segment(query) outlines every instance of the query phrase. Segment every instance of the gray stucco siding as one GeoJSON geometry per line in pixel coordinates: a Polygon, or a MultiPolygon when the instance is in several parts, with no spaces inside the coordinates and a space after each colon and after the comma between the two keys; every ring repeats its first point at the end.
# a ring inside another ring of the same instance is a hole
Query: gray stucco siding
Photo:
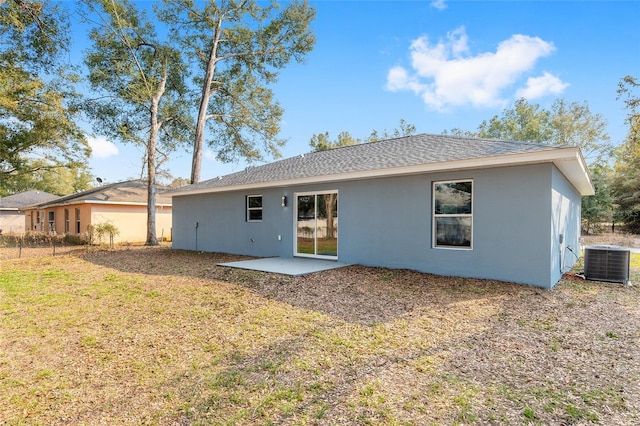
{"type": "Polygon", "coordinates": [[[339,216],[340,224],[338,241],[339,247],[339,257],[341,261],[371,266],[382,266],[396,268],[416,268],[425,263],[425,255],[430,245],[430,211],[431,207],[430,192],[430,184],[425,175],[414,176],[356,181],[343,185],[339,195],[339,216]]]}
{"type": "Polygon", "coordinates": [[[351,183],[341,194],[340,260],[365,265],[412,269],[442,275],[495,279],[549,287],[549,229],[551,205],[550,189],[552,165],[536,165],[535,166],[515,167],[443,173],[351,183]],[[433,248],[432,243],[432,183],[438,181],[460,180],[473,179],[473,246],[472,250],[433,248]],[[362,206],[371,206],[368,215],[362,206]]]}
{"type": "Polygon", "coordinates": [[[563,230],[573,245],[579,236],[579,195],[554,165],[549,163],[514,167],[505,167],[371,179],[244,191],[233,191],[210,194],[174,196],[173,201],[173,248],[194,250],[196,231],[198,239],[197,250],[251,255],[292,257],[295,237],[295,193],[338,190],[338,259],[343,262],[374,266],[411,269],[435,274],[503,280],[550,288],[560,277],[553,270],[559,248],[552,249],[558,230],[565,219],[578,223],[577,229],[571,226],[563,230]],[[432,247],[433,214],[432,209],[432,186],[434,181],[473,179],[473,249],[445,249],[432,247]],[[263,222],[246,222],[245,198],[249,195],[263,195],[263,222]],[[564,202],[559,212],[551,204],[563,196],[564,202]],[[281,198],[285,194],[288,199],[287,207],[281,207],[281,198]]]}
{"type": "Polygon", "coordinates": [[[277,240],[276,229],[281,228],[284,233],[286,228],[277,225],[289,220],[284,215],[278,199],[278,205],[276,210],[273,189],[263,191],[253,191],[249,193],[235,192],[179,197],[174,198],[176,206],[173,216],[173,248],[260,256],[279,256],[279,244],[274,244],[277,240]],[[263,222],[246,222],[246,195],[263,195],[263,222]],[[198,229],[194,228],[197,221],[198,229]]]}
{"type": "Polygon", "coordinates": [[[548,235],[546,231],[549,226],[551,203],[549,192],[551,164],[543,164],[521,167],[510,167],[480,171],[475,182],[474,243],[474,255],[468,262],[469,269],[465,271],[465,276],[471,276],[509,281],[545,287],[549,286],[548,235]]]}
{"type": "Polygon", "coordinates": [[[562,273],[568,271],[576,262],[580,246],[581,224],[581,197],[579,193],[557,169],[553,167],[552,174],[552,205],[551,228],[551,282],[556,283],[562,277],[562,273]],[[559,239],[562,234],[562,243],[559,239]]]}

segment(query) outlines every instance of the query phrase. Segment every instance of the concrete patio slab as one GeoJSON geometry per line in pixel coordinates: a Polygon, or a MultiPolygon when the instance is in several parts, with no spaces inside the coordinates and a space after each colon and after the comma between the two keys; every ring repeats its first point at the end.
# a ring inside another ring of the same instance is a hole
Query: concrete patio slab
{"type": "Polygon", "coordinates": [[[220,266],[276,273],[285,275],[296,276],[343,267],[351,265],[331,260],[304,258],[284,258],[274,257],[224,263],[217,264],[220,266]]]}

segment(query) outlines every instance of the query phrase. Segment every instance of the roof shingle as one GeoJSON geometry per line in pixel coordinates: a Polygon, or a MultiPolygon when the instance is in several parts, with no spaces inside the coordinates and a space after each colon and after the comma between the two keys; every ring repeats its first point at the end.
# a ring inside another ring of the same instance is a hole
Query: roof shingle
{"type": "MultiPolygon", "coordinates": [[[[77,193],[58,198],[52,201],[41,203],[31,206],[38,208],[83,203],[147,204],[147,182],[142,180],[132,180],[128,181],[108,184],[77,193]]],[[[166,190],[165,187],[157,186],[156,203],[160,204],[171,205],[171,199],[163,195],[166,190]]]]}
{"type": "Polygon", "coordinates": [[[305,154],[255,167],[250,167],[242,171],[180,188],[175,193],[198,191],[217,188],[309,178],[386,169],[501,156],[557,150],[567,146],[557,146],[532,143],[442,135],[422,134],[350,146],[305,154]]]}
{"type": "Polygon", "coordinates": [[[24,192],[0,198],[0,210],[15,210],[22,207],[53,200],[59,198],[59,196],[42,191],[34,190],[24,192]]]}

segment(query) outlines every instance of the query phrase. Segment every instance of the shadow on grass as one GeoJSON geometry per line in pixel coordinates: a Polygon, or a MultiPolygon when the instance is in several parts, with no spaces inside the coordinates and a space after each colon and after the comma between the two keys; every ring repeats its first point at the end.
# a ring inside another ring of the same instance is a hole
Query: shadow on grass
{"type": "MultiPolygon", "coordinates": [[[[195,352],[203,367],[180,367],[169,382],[176,382],[178,402],[169,414],[171,423],[294,424],[302,415],[309,424],[389,424],[405,422],[409,424],[575,424],[589,422],[608,424],[638,424],[640,411],[639,364],[640,297],[637,288],[566,280],[553,291],[494,281],[435,276],[411,271],[354,266],[297,277],[220,267],[217,263],[248,259],[244,256],[172,250],[167,248],[138,248],[75,254],[78,258],[108,269],[108,275],[146,274],[160,286],[178,284],[185,312],[197,312],[198,303],[207,305],[206,316],[194,324],[193,342],[173,343],[177,354],[201,344],[199,337],[220,346],[218,357],[207,365],[202,352],[195,352]],[[243,309],[227,308],[227,322],[221,321],[219,335],[213,325],[223,306],[234,303],[237,292],[243,309]],[[230,298],[217,297],[211,287],[218,285],[230,298]],[[197,286],[203,286],[203,299],[196,300],[197,286]]],[[[183,333],[180,322],[152,333],[169,343],[183,333]]],[[[156,318],[150,313],[145,319],[156,325],[156,318]]],[[[144,352],[149,344],[136,348],[144,352]]]]}

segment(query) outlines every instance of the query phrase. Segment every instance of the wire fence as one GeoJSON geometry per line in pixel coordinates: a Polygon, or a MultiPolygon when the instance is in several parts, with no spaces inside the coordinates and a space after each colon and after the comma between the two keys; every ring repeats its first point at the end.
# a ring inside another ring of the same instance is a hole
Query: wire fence
{"type": "MultiPolygon", "coordinates": [[[[27,232],[23,234],[4,234],[0,233],[0,259],[11,259],[28,257],[54,256],[69,253],[75,251],[87,251],[94,250],[98,248],[93,241],[70,235],[63,235],[39,232],[27,232]]],[[[111,240],[111,248],[113,244],[111,240]]]]}

